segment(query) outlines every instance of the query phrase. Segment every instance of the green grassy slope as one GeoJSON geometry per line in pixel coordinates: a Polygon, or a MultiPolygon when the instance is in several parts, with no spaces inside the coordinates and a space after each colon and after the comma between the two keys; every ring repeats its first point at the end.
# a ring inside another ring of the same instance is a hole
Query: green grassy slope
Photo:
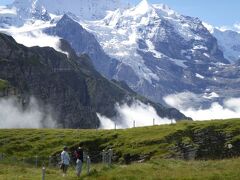
{"type": "Polygon", "coordinates": [[[0,130],[0,153],[3,153],[9,156],[24,157],[32,157],[37,155],[43,157],[48,157],[57,153],[66,145],[72,150],[80,144],[88,153],[91,156],[98,154],[104,149],[113,148],[116,161],[126,163],[143,159],[168,158],[170,157],[185,158],[186,152],[193,150],[197,152],[196,157],[198,159],[217,159],[230,156],[238,156],[240,151],[240,119],[234,119],[232,120],[198,122],[182,122],[172,125],[166,125],[150,127],[136,128],[124,130],[74,130],[52,129],[42,129],[40,130],[32,129],[0,130]],[[230,143],[233,144],[233,148],[230,153],[226,146],[230,143]]]}
{"type": "MultiPolygon", "coordinates": [[[[210,180],[238,180],[240,176],[240,159],[217,160],[201,161],[193,161],[171,160],[156,159],[146,163],[142,163],[127,165],[115,165],[111,168],[105,167],[98,165],[93,165],[89,177],[86,173],[86,167],[84,167],[82,175],[80,179],[84,179],[111,180],[137,180],[141,179],[148,180],[164,180],[173,179],[210,180]]],[[[11,165],[4,165],[0,164],[0,180],[30,180],[41,179],[41,168],[37,168],[29,166],[11,165]]],[[[68,180],[77,180],[73,166],[69,170],[67,177],[63,178],[59,169],[51,168],[46,168],[46,180],[53,180],[51,179],[59,180],[63,179],[68,180]]]]}
{"type": "MultiPolygon", "coordinates": [[[[22,129],[0,130],[0,152],[4,153],[8,157],[3,161],[0,160],[0,180],[13,179],[24,180],[41,179],[41,168],[35,168],[34,160],[31,164],[25,163],[23,165],[21,158],[33,157],[37,155],[40,157],[46,157],[46,163],[50,155],[58,154],[64,145],[68,145],[72,151],[80,143],[91,157],[99,153],[104,149],[113,148],[116,162],[112,167],[107,167],[101,164],[92,163],[91,168],[91,173],[88,177],[85,166],[83,170],[82,179],[98,179],[102,180],[115,179],[125,179],[129,180],[148,179],[224,179],[238,180],[240,176],[240,161],[239,157],[240,147],[240,119],[233,119],[229,120],[210,121],[200,122],[182,122],[172,125],[166,125],[150,127],[136,128],[124,130],[83,130],[43,129],[39,130],[33,129],[22,129]],[[193,150],[197,151],[194,153],[196,160],[191,160],[187,161],[182,159],[188,159],[184,156],[193,150]],[[231,143],[234,147],[229,150],[226,146],[231,143]],[[132,163],[129,166],[118,162],[132,163]],[[148,160],[142,163],[138,163],[139,160],[148,160]]],[[[53,167],[47,167],[46,179],[63,179],[60,170],[53,167]]],[[[69,180],[77,179],[74,170],[74,166],[71,166],[68,176],[64,179],[69,180]]],[[[42,163],[39,159],[39,166],[42,163]]]]}

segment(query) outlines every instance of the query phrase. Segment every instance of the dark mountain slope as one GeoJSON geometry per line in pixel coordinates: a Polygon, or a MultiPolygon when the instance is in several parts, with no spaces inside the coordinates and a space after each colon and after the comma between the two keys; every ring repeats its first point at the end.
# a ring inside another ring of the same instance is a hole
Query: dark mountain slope
{"type": "Polygon", "coordinates": [[[135,93],[117,84],[102,77],[94,68],[87,55],[77,56],[66,41],[61,40],[61,48],[68,52],[68,56],[62,53],[57,52],[52,48],[47,47],[43,48],[37,47],[28,48],[16,43],[12,37],[0,33],[0,78],[4,85],[9,84],[8,88],[4,87],[0,95],[4,96],[17,95],[24,105],[28,104],[32,96],[43,104],[52,106],[53,111],[56,119],[60,126],[67,128],[94,128],[99,127],[100,122],[96,114],[97,112],[108,117],[113,117],[116,113],[114,106],[117,103],[132,103],[134,99],[138,99],[155,107],[159,115],[162,117],[174,118],[178,120],[187,118],[176,109],[166,108],[161,105],[152,102],[142,97],[140,97],[135,93]]]}

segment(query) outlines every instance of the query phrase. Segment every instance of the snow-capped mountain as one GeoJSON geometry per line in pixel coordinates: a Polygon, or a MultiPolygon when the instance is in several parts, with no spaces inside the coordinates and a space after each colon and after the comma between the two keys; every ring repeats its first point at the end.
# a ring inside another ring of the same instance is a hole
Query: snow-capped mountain
{"type": "Polygon", "coordinates": [[[68,0],[50,0],[52,1],[46,0],[15,0],[14,2],[6,7],[2,7],[0,10],[1,11],[0,16],[1,26],[12,26],[10,25],[18,26],[22,26],[26,21],[33,20],[31,21],[38,20],[42,20],[46,21],[50,20],[50,15],[54,16],[55,15],[62,15],[66,13],[70,13],[76,15],[81,19],[88,20],[94,20],[101,19],[105,17],[108,11],[115,10],[119,8],[124,9],[130,6],[128,3],[124,3],[120,0],[71,0],[71,2],[68,0]],[[8,11],[8,13],[5,12],[8,11]]]}
{"type": "Polygon", "coordinates": [[[230,61],[231,63],[235,63],[239,61],[240,57],[240,32],[224,28],[215,27],[207,23],[203,23],[204,25],[209,31],[217,40],[221,50],[223,51],[224,55],[224,57],[230,61]]]}
{"type": "Polygon", "coordinates": [[[240,33],[230,30],[223,31],[216,29],[214,29],[213,35],[217,38],[219,45],[224,53],[224,56],[228,59],[233,63],[234,63],[240,59],[240,33]]]}
{"type": "Polygon", "coordinates": [[[180,15],[165,5],[153,5],[144,0],[135,7],[125,10],[117,10],[108,14],[104,19],[92,22],[87,21],[84,25],[85,28],[94,33],[106,53],[120,62],[115,71],[113,78],[126,81],[133,89],[155,100],[161,101],[163,95],[184,91],[193,91],[197,93],[204,93],[210,83],[216,84],[216,80],[213,69],[217,68],[222,64],[229,64],[228,60],[224,58],[223,54],[218,45],[217,41],[205,27],[199,19],[180,15]]]}
{"type": "Polygon", "coordinates": [[[74,14],[82,19],[87,20],[94,20],[101,19],[105,17],[107,13],[107,11],[115,10],[119,8],[122,9],[126,8],[130,5],[121,0],[71,0],[71,3],[69,3],[69,0],[60,0],[62,1],[56,0],[50,0],[52,1],[46,0],[39,0],[39,3],[46,7],[49,12],[56,14],[64,14],[70,12],[74,14]]]}
{"type": "Polygon", "coordinates": [[[217,46],[216,40],[207,30],[199,19],[180,15],[169,8],[165,5],[151,5],[145,0],[144,0],[135,7],[122,12],[118,10],[110,14],[104,19],[100,21],[87,24],[87,28],[94,31],[106,51],[116,57],[126,57],[134,53],[129,52],[135,45],[135,50],[146,50],[152,53],[154,57],[160,59],[165,56],[176,59],[189,60],[199,59],[204,60],[211,58],[211,61],[227,63],[227,61],[223,57],[217,46]],[[175,46],[175,49],[170,49],[174,42],[175,46]],[[113,46],[114,42],[115,43],[122,47],[113,46]],[[120,48],[123,53],[118,53],[120,48]],[[102,33],[107,31],[109,33],[102,33]],[[146,46],[147,48],[141,47],[146,46]]]}
{"type": "Polygon", "coordinates": [[[0,23],[1,21],[0,27],[13,26],[11,25],[18,26],[23,26],[26,21],[30,21],[40,20],[47,21],[51,20],[50,16],[45,8],[45,7],[40,4],[39,5],[37,0],[16,0],[10,5],[4,8],[10,12],[12,13],[7,13],[5,14],[1,13],[0,18],[0,23]]]}
{"type": "MultiPolygon", "coordinates": [[[[119,41],[120,44],[124,46],[126,50],[132,49],[131,48],[134,43],[139,50],[147,50],[152,53],[154,57],[160,59],[165,56],[176,59],[189,60],[199,59],[204,60],[211,58],[211,61],[228,63],[226,61],[217,47],[217,43],[216,41],[202,24],[199,19],[179,15],[165,5],[151,5],[145,0],[143,0],[140,4],[133,8],[120,13],[118,9],[113,14],[108,16],[98,24],[94,22],[93,26],[87,26],[91,29],[96,29],[96,33],[107,52],[114,54],[115,50],[116,46],[108,45],[105,40],[112,42],[119,41]],[[103,27],[103,31],[109,30],[111,34],[104,37],[101,37],[103,33],[99,33],[99,29],[103,27]],[[122,42],[123,33],[125,36],[126,42],[122,42]],[[174,49],[170,49],[174,42],[174,49]],[[143,43],[147,48],[142,47],[143,43]]],[[[115,57],[124,56],[121,54],[115,53],[115,57]]]]}
{"type": "MultiPolygon", "coordinates": [[[[66,0],[56,1],[58,0],[16,0],[13,4],[4,8],[5,13],[0,13],[0,28],[5,24],[9,26],[29,26],[34,25],[34,30],[39,31],[48,37],[63,38],[67,40],[78,54],[85,53],[89,54],[97,70],[110,79],[123,80],[134,90],[151,99],[157,102],[162,102],[164,96],[169,94],[187,91],[193,92],[199,94],[208,101],[230,97],[240,97],[239,88],[236,84],[240,82],[239,67],[233,64],[226,50],[229,46],[224,39],[219,38],[217,34],[211,34],[209,30],[205,27],[200,19],[187,16],[181,15],[163,4],[151,4],[146,0],[142,0],[137,6],[131,6],[124,1],[118,0],[84,0],[80,1],[74,0],[70,3],[66,0]],[[14,18],[18,18],[21,23],[17,24],[14,18]],[[39,25],[35,26],[37,21],[39,25]],[[217,96],[210,96],[214,94],[217,96]]],[[[238,49],[238,45],[234,43],[234,52],[238,49]]],[[[5,32],[12,32],[7,30],[5,25],[5,32]]],[[[35,33],[28,33],[31,35],[35,33]]]]}

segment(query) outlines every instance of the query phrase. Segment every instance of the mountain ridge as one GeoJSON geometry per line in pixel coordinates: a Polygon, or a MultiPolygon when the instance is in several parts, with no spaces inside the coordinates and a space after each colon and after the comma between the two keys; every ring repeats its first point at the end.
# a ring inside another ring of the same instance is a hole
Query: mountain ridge
{"type": "Polygon", "coordinates": [[[100,127],[100,121],[96,114],[99,113],[109,118],[114,118],[117,113],[115,106],[116,103],[122,104],[126,103],[130,104],[134,103],[135,99],[147,104],[153,106],[160,117],[165,117],[179,119],[187,118],[174,108],[167,108],[159,104],[154,103],[127,90],[127,88],[108,80],[101,76],[95,69],[87,55],[77,56],[69,44],[65,40],[61,40],[61,48],[69,53],[67,55],[56,51],[52,48],[46,47],[36,47],[28,48],[16,43],[13,38],[4,34],[0,33],[0,79],[4,80],[10,84],[11,88],[3,89],[2,97],[7,97],[15,94],[28,106],[31,96],[38,100],[43,104],[51,105],[58,124],[62,127],[67,128],[93,128],[100,127]],[[14,94],[9,93],[14,89],[14,94]]]}

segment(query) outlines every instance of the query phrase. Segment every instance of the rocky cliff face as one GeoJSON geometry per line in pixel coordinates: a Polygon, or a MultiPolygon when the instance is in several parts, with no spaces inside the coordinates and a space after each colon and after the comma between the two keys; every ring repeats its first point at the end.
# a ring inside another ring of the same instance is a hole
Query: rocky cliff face
{"type": "Polygon", "coordinates": [[[221,126],[214,124],[206,127],[188,127],[185,131],[181,131],[177,132],[166,138],[169,143],[173,143],[169,149],[171,152],[169,157],[182,159],[189,160],[202,159],[200,160],[214,159],[218,159],[229,158],[240,155],[239,150],[240,146],[239,145],[239,139],[237,130],[232,127],[226,124],[221,126]]]}
{"type": "Polygon", "coordinates": [[[90,33],[86,30],[78,23],[72,19],[67,15],[64,15],[58,22],[55,27],[53,27],[46,29],[45,30],[46,33],[53,36],[57,36],[62,38],[68,41],[74,49],[79,55],[84,53],[88,54],[92,61],[96,69],[100,72],[106,77],[110,79],[111,79],[114,74],[114,70],[116,67],[118,63],[116,59],[112,58],[111,58],[106,54],[105,53],[99,43],[96,39],[94,35],[90,33]]]}
{"type": "Polygon", "coordinates": [[[224,56],[232,62],[230,63],[236,63],[238,59],[239,61],[240,55],[240,33],[230,30],[222,31],[218,29],[213,29],[212,32],[213,36],[217,37],[218,43],[221,49],[224,53],[224,56]]]}
{"type": "MultiPolygon", "coordinates": [[[[59,125],[65,128],[94,128],[99,127],[100,123],[96,114],[97,112],[108,117],[113,117],[116,113],[114,106],[116,102],[121,103],[125,102],[130,103],[137,97],[136,94],[102,77],[94,68],[87,55],[77,56],[66,41],[61,40],[61,50],[68,52],[68,55],[60,53],[49,47],[44,48],[36,47],[28,48],[16,43],[12,37],[0,33],[0,72],[1,86],[4,91],[3,95],[7,96],[11,90],[6,89],[6,83],[15,91],[9,95],[16,95],[20,97],[25,104],[28,104],[31,96],[33,96],[43,104],[46,104],[52,106],[55,117],[57,120],[59,125]]],[[[156,107],[156,109],[161,117],[174,117],[177,119],[185,118],[186,117],[174,109],[169,109],[151,102],[142,97],[141,100],[149,103],[156,107]]]]}

